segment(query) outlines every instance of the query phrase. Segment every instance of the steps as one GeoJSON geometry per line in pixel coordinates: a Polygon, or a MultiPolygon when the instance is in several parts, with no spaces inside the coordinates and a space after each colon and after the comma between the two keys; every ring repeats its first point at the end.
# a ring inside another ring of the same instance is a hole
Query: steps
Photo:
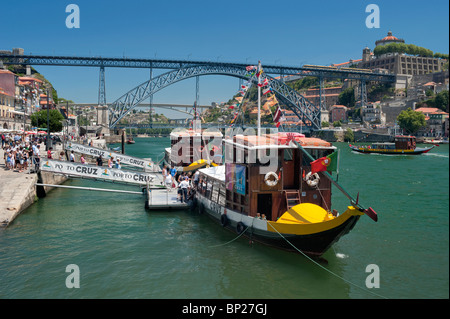
{"type": "Polygon", "coordinates": [[[296,205],[300,204],[300,195],[299,190],[284,190],[286,200],[287,210],[296,205]]]}

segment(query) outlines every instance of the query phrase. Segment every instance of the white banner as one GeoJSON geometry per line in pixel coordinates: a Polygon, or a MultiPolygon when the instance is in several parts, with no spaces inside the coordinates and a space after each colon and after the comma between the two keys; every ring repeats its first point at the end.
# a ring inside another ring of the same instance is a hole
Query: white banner
{"type": "Polygon", "coordinates": [[[147,181],[151,187],[162,187],[162,175],[155,173],[149,173],[118,169],[114,169],[103,166],[97,166],[72,162],[59,161],[55,160],[47,160],[41,159],[40,167],[42,171],[46,171],[73,176],[88,178],[92,178],[110,181],[131,183],[135,184],[146,185],[147,181]]]}
{"type": "Polygon", "coordinates": [[[126,164],[137,167],[141,168],[147,171],[158,172],[162,170],[151,161],[146,160],[126,155],[114,152],[110,150],[106,150],[74,143],[70,142],[66,146],[66,150],[93,156],[96,157],[102,156],[103,160],[106,162],[109,158],[113,157],[115,160],[119,159],[122,164],[126,164]]]}

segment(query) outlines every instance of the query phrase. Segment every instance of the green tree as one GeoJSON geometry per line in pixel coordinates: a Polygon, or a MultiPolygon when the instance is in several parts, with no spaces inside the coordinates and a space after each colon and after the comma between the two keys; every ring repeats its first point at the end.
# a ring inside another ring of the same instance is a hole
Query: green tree
{"type": "Polygon", "coordinates": [[[355,105],[355,97],[354,88],[350,87],[341,92],[339,95],[338,100],[338,104],[347,106],[348,107],[354,107],[355,105]]]}
{"type": "Polygon", "coordinates": [[[449,107],[449,91],[447,90],[443,90],[435,96],[435,107],[436,107],[444,111],[447,111],[449,107]]]}
{"type": "Polygon", "coordinates": [[[407,108],[409,109],[403,111],[398,115],[397,120],[399,126],[409,134],[414,134],[422,128],[426,126],[426,122],[424,113],[414,111],[410,108],[407,108]]]}
{"type": "Polygon", "coordinates": [[[344,134],[344,142],[353,142],[354,140],[354,133],[352,129],[351,128],[347,128],[347,129],[344,134]]]}
{"type": "MultiPolygon", "coordinates": [[[[62,121],[64,118],[61,113],[57,110],[54,109],[49,111],[49,118],[50,132],[58,132],[62,130],[63,124],[62,126],[62,121]]],[[[35,126],[41,128],[46,128],[47,126],[47,110],[42,110],[33,114],[32,113],[31,120],[32,126],[35,126]]]]}

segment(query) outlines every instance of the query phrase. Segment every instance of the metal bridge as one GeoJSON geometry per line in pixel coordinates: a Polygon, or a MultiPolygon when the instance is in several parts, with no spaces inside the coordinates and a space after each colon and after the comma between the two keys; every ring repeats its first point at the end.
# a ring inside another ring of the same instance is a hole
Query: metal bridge
{"type": "MultiPolygon", "coordinates": [[[[197,92],[196,96],[198,101],[198,80],[199,76],[216,74],[236,77],[242,79],[249,79],[245,68],[250,63],[241,63],[181,60],[143,59],[96,57],[51,56],[33,55],[16,55],[0,54],[0,60],[6,65],[40,65],[100,67],[98,105],[106,105],[105,78],[105,67],[138,68],[150,68],[150,80],[139,85],[122,96],[109,106],[109,128],[115,127],[123,116],[130,111],[145,99],[150,98],[158,91],[172,84],[188,78],[196,77],[197,92]],[[166,69],[173,70],[153,78],[152,69],[166,69]]],[[[263,65],[264,73],[279,76],[280,80],[267,76],[273,90],[302,121],[312,128],[320,129],[320,114],[322,107],[322,97],[320,101],[320,105],[316,106],[300,94],[283,83],[284,77],[289,75],[302,76],[318,77],[320,86],[319,94],[322,95],[324,78],[339,78],[357,80],[361,82],[361,102],[365,102],[366,83],[371,81],[382,82],[395,82],[395,75],[379,73],[357,69],[339,69],[317,66],[307,66],[299,67],[275,65],[263,65]]]]}

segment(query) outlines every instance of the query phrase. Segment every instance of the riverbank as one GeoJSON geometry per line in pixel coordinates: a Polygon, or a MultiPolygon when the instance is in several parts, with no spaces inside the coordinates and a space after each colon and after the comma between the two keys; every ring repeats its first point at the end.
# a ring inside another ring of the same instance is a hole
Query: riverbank
{"type": "MultiPolygon", "coordinates": [[[[49,184],[60,184],[67,180],[66,176],[57,175],[47,172],[43,172],[39,174],[35,173],[30,173],[30,170],[25,171],[20,173],[16,170],[5,170],[4,152],[2,148],[0,150],[0,227],[7,227],[17,216],[41,197],[45,197],[47,193],[53,188],[49,187],[37,187],[34,185],[38,182],[49,184]]],[[[45,146],[41,144],[41,158],[45,158],[45,146]]],[[[61,147],[55,146],[56,150],[61,150],[61,147]]]]}

